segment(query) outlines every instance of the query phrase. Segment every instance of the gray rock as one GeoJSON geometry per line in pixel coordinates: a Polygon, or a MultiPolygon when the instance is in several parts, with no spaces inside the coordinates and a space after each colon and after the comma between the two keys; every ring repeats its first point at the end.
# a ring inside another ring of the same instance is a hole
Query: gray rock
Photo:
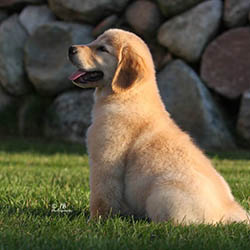
{"type": "Polygon", "coordinates": [[[21,23],[29,34],[33,34],[38,27],[42,25],[56,20],[56,18],[52,12],[47,6],[48,5],[42,5],[40,6],[28,6],[22,10],[22,11],[19,17],[21,23]]]}
{"type": "Polygon", "coordinates": [[[180,0],[157,0],[157,1],[162,12],[167,18],[169,18],[176,15],[181,13],[191,8],[197,4],[203,1],[204,0],[184,0],[186,1],[180,0]]]}
{"type": "Polygon", "coordinates": [[[232,29],[224,33],[208,45],[202,57],[201,68],[201,76],[204,81],[209,87],[214,89],[217,92],[229,98],[237,98],[243,93],[250,88],[250,73],[249,69],[250,61],[250,28],[246,27],[244,28],[240,28],[232,29]]]}
{"type": "Polygon", "coordinates": [[[250,10],[250,1],[248,0],[225,0],[224,3],[224,22],[226,26],[230,28],[243,25],[247,23],[248,15],[248,14],[250,10]]]}
{"type": "Polygon", "coordinates": [[[249,90],[245,92],[242,97],[239,115],[237,123],[237,130],[241,137],[250,145],[250,90],[249,90]]]}
{"type": "Polygon", "coordinates": [[[26,60],[25,60],[27,72],[30,80],[38,92],[43,95],[55,95],[73,86],[72,82],[67,79],[75,69],[73,65],[69,61],[67,55],[69,46],[73,44],[82,44],[87,43],[93,40],[91,33],[92,28],[88,25],[82,25],[73,23],[57,22],[51,22],[51,23],[40,26],[27,42],[25,49],[26,60]]]}
{"type": "Polygon", "coordinates": [[[161,14],[156,4],[150,1],[144,0],[140,0],[142,1],[136,1],[130,4],[125,13],[126,19],[129,24],[137,34],[144,36],[154,36],[161,22],[161,14]]]}
{"type": "Polygon", "coordinates": [[[24,50],[24,46],[28,36],[26,32],[20,23],[17,15],[13,15],[1,23],[0,28],[0,80],[3,86],[9,93],[17,96],[25,94],[29,92],[31,88],[31,84],[29,83],[24,70],[24,50]]]}
{"type": "Polygon", "coordinates": [[[194,62],[199,59],[204,48],[209,41],[215,34],[219,26],[221,16],[222,12],[222,5],[221,1],[217,0],[211,0],[200,4],[192,9],[164,23],[160,28],[158,34],[158,40],[160,44],[167,47],[174,54],[190,62],[194,62]]]}
{"type": "Polygon", "coordinates": [[[51,137],[73,142],[77,142],[84,143],[85,134],[87,129],[91,123],[91,112],[93,104],[93,94],[92,90],[86,90],[82,91],[76,90],[71,90],[73,91],[66,92],[57,97],[54,102],[49,109],[47,113],[45,127],[45,134],[47,137],[51,137]]]}
{"type": "Polygon", "coordinates": [[[158,83],[161,95],[167,109],[172,117],[181,128],[189,133],[194,138],[198,145],[207,150],[214,149],[220,149],[233,148],[234,144],[233,140],[228,130],[225,125],[221,114],[218,108],[215,104],[209,92],[202,83],[197,75],[190,67],[180,60],[176,60],[169,63],[158,75],[158,83]]]}
{"type": "Polygon", "coordinates": [[[108,17],[103,20],[93,29],[92,34],[95,37],[97,37],[103,33],[107,30],[111,28],[117,27],[116,26],[118,22],[118,16],[116,15],[112,15],[108,17]]]}
{"type": "Polygon", "coordinates": [[[0,23],[5,19],[9,16],[8,15],[6,11],[0,10],[0,23]]]}
{"type": "Polygon", "coordinates": [[[21,4],[39,4],[47,2],[44,0],[1,0],[0,3],[0,7],[11,7],[15,6],[14,7],[21,4]]]}
{"type": "Polygon", "coordinates": [[[60,18],[64,20],[71,21],[84,21],[90,23],[95,23],[110,15],[115,13],[120,12],[125,8],[129,0],[105,0],[99,1],[87,0],[81,1],[83,0],[76,0],[72,1],[66,0],[48,0],[51,10],[60,18]]]}
{"type": "Polygon", "coordinates": [[[44,120],[46,112],[50,105],[52,101],[51,99],[42,97],[37,95],[31,95],[24,98],[23,98],[18,111],[18,129],[19,135],[26,136],[40,136],[38,137],[44,136],[44,120]]]}

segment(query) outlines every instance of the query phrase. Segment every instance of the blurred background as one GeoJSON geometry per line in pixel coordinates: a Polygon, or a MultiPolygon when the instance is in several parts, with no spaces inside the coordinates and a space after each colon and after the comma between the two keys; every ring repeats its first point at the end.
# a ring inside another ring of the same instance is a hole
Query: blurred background
{"type": "Polygon", "coordinates": [[[93,104],[93,90],[83,90],[73,86],[67,77],[75,70],[66,57],[69,45],[88,43],[109,28],[119,28],[131,31],[143,38],[151,50],[155,64],[158,84],[163,101],[172,117],[183,130],[189,132],[196,143],[206,150],[224,150],[242,148],[250,148],[250,0],[147,0],[47,0],[0,0],[0,138],[7,135],[14,136],[41,137],[52,139],[84,143],[85,132],[91,121],[91,108],[93,104]]]}

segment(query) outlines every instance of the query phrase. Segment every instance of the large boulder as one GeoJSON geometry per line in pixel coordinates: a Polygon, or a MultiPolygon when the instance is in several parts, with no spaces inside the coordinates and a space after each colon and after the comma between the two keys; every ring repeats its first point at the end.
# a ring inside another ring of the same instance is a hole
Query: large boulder
{"type": "Polygon", "coordinates": [[[84,143],[85,134],[87,129],[91,123],[91,112],[93,104],[93,94],[92,90],[85,90],[81,91],[77,90],[71,90],[73,91],[66,92],[58,96],[53,103],[49,109],[47,113],[45,124],[45,135],[48,137],[57,138],[63,140],[74,142],[84,143]]]}
{"type": "Polygon", "coordinates": [[[237,123],[237,130],[240,135],[248,144],[250,147],[250,89],[243,94],[240,107],[240,110],[237,123]]]}
{"type": "Polygon", "coordinates": [[[121,12],[126,6],[129,0],[105,0],[99,1],[87,0],[81,1],[83,0],[76,0],[72,1],[66,0],[48,0],[50,7],[55,14],[60,18],[64,20],[71,21],[75,20],[76,21],[82,21],[90,23],[95,23],[108,16],[114,13],[121,12]]]}
{"type": "Polygon", "coordinates": [[[233,29],[227,32],[216,38],[213,42],[209,44],[204,53],[202,58],[201,69],[201,76],[208,86],[213,89],[217,92],[229,98],[237,98],[243,93],[250,88],[250,72],[249,68],[250,62],[250,28],[246,27],[247,28],[241,28],[233,29]]]}
{"type": "Polygon", "coordinates": [[[28,6],[22,10],[22,11],[19,17],[21,23],[25,28],[26,30],[30,35],[34,33],[37,28],[44,24],[54,21],[56,21],[56,18],[53,13],[47,6],[48,5],[42,5],[38,6],[28,6]]]}
{"type": "Polygon", "coordinates": [[[198,145],[207,150],[214,149],[220,149],[233,148],[234,144],[233,140],[223,121],[221,113],[215,104],[210,94],[197,75],[190,67],[180,60],[176,60],[170,63],[157,75],[160,92],[166,108],[172,117],[181,128],[189,133],[194,138],[198,145]]]}
{"type": "Polygon", "coordinates": [[[250,1],[248,0],[225,0],[224,3],[224,22],[226,26],[231,28],[232,27],[240,26],[246,24],[248,19],[248,14],[250,10],[250,1]]]}
{"type": "Polygon", "coordinates": [[[69,46],[73,44],[81,44],[88,43],[93,40],[91,33],[92,27],[88,25],[82,25],[73,23],[57,22],[52,22],[39,27],[33,35],[28,39],[25,49],[26,61],[25,59],[27,73],[36,90],[43,95],[55,95],[73,86],[70,80],[68,80],[69,75],[75,70],[74,66],[69,61],[67,55],[69,46]]]}
{"type": "Polygon", "coordinates": [[[141,0],[143,1],[136,1],[130,4],[125,13],[126,19],[129,24],[137,34],[145,36],[153,36],[156,32],[161,22],[161,14],[156,4],[150,1],[146,0],[141,0]]]}
{"type": "Polygon", "coordinates": [[[26,32],[20,23],[17,15],[13,15],[1,23],[0,28],[0,80],[4,88],[11,94],[18,96],[23,95],[29,92],[31,88],[31,85],[28,81],[24,68],[24,46],[28,36],[26,32]]]}
{"type": "Polygon", "coordinates": [[[176,15],[181,13],[191,8],[197,4],[203,1],[204,0],[184,0],[186,1],[180,0],[157,0],[158,3],[161,10],[165,17],[169,18],[176,15]]]}
{"type": "Polygon", "coordinates": [[[219,26],[220,21],[222,13],[222,5],[221,1],[215,0],[210,1],[206,1],[202,3],[190,10],[180,15],[169,20],[162,25],[159,30],[158,35],[158,40],[161,45],[165,46],[174,54],[190,62],[194,62],[199,59],[204,48],[209,41],[215,34],[219,26]]]}

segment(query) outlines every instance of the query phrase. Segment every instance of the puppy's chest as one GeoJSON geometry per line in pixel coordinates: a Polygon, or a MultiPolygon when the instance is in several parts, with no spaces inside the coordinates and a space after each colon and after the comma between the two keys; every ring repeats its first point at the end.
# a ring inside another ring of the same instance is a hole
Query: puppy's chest
{"type": "Polygon", "coordinates": [[[127,149],[129,142],[129,133],[123,124],[117,122],[107,121],[95,121],[89,128],[87,132],[87,144],[88,152],[90,157],[96,160],[103,160],[107,161],[113,159],[117,159],[122,156],[127,149]]]}

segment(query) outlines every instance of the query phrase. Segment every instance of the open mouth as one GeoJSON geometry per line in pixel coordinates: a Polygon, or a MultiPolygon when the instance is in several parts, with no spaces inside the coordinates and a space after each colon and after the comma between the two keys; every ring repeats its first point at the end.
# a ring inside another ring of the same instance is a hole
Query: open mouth
{"type": "Polygon", "coordinates": [[[91,82],[96,82],[102,79],[104,74],[100,71],[85,71],[81,69],[78,69],[77,71],[72,74],[69,78],[69,80],[76,82],[74,83],[78,83],[85,84],[91,82]]]}

